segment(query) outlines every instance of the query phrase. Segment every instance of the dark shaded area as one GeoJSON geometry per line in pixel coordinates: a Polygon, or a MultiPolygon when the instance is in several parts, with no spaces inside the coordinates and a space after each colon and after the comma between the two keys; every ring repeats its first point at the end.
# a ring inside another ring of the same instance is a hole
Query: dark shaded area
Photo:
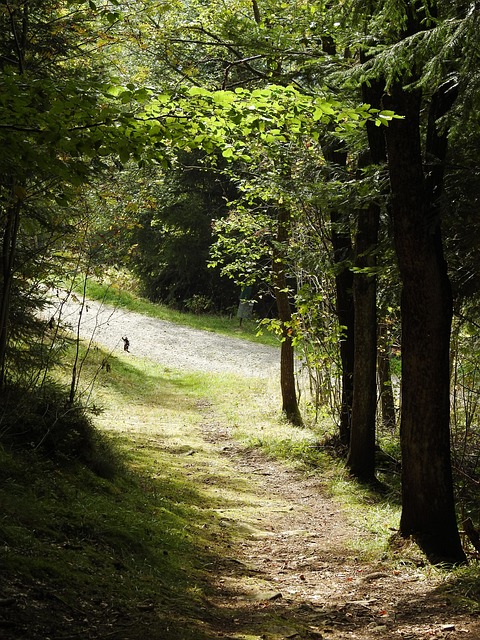
{"type": "Polygon", "coordinates": [[[113,476],[115,464],[112,453],[105,440],[92,423],[92,413],[78,402],[69,402],[65,388],[50,381],[38,387],[25,387],[17,385],[9,385],[2,392],[0,396],[1,417],[0,436],[0,445],[20,456],[25,455],[36,454],[59,464],[82,463],[99,475],[106,477],[113,476]]]}
{"type": "Polygon", "coordinates": [[[226,216],[229,202],[237,196],[234,186],[221,172],[221,167],[214,169],[208,167],[201,152],[179,154],[179,167],[166,172],[160,188],[156,194],[156,206],[145,207],[139,218],[137,230],[133,238],[135,249],[132,254],[134,269],[140,279],[144,294],[153,301],[157,301],[196,313],[232,310],[238,303],[239,290],[232,280],[220,274],[220,268],[208,268],[210,246],[212,242],[212,221],[226,216]]]}

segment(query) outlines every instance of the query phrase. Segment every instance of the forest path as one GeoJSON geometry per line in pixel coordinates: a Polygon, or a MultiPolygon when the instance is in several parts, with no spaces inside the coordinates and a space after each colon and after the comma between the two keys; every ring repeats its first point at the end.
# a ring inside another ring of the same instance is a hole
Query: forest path
{"type": "MultiPolygon", "coordinates": [[[[188,450],[183,463],[183,472],[202,488],[224,498],[228,506],[217,509],[223,534],[216,534],[218,543],[224,546],[224,553],[208,571],[209,601],[204,621],[210,639],[245,640],[322,639],[329,640],[392,638],[415,640],[437,638],[480,640],[480,623],[440,589],[442,578],[437,572],[418,567],[418,555],[412,546],[412,559],[403,551],[403,563],[393,568],[391,558],[371,562],[359,550],[372,534],[363,522],[351,523],[339,506],[327,495],[320,474],[308,476],[264,456],[260,450],[243,448],[233,437],[233,426],[220,408],[206,400],[197,403],[198,420],[195,427],[199,444],[191,451],[188,433],[175,432],[177,451],[188,450]],[[210,462],[206,462],[199,453],[202,448],[209,452],[210,462]]],[[[122,337],[129,336],[131,354],[149,358],[168,368],[265,378],[278,377],[278,350],[181,327],[121,310],[102,309],[95,303],[89,303],[88,311],[83,312],[81,334],[88,338],[95,327],[94,340],[113,350],[123,350],[122,337]]],[[[169,441],[164,420],[162,438],[155,423],[149,439],[161,448],[169,441]]],[[[80,307],[72,302],[65,310],[72,325],[76,325],[80,307]]],[[[144,426],[130,426],[127,431],[144,435],[144,426]]]]}
{"type": "Polygon", "coordinates": [[[240,534],[239,542],[227,550],[230,561],[212,569],[217,576],[214,603],[223,614],[215,638],[273,640],[297,639],[338,640],[356,639],[361,640],[401,638],[411,640],[438,638],[480,640],[480,624],[477,617],[468,615],[441,590],[442,579],[438,573],[419,564],[422,558],[413,543],[406,543],[401,555],[404,561],[393,567],[391,558],[372,562],[359,551],[372,535],[363,522],[350,522],[337,503],[327,495],[320,475],[308,476],[265,457],[260,450],[246,449],[233,442],[229,435],[229,428],[220,424],[209,411],[202,426],[204,439],[215,442],[218,450],[233,468],[239,483],[247,482],[258,501],[258,508],[246,518],[233,509],[233,515],[225,511],[225,528],[240,534]]]}

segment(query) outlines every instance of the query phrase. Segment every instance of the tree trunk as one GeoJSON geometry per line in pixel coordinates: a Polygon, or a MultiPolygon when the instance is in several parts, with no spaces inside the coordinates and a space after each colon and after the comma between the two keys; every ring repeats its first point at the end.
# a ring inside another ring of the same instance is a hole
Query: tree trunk
{"type": "Polygon", "coordinates": [[[452,312],[452,295],[443,252],[439,222],[428,192],[423,172],[420,139],[420,117],[421,97],[419,92],[408,92],[399,85],[395,85],[384,105],[405,118],[391,122],[386,133],[396,253],[402,281],[402,404],[401,427],[402,469],[402,513],[399,532],[405,537],[413,535],[432,561],[462,562],[466,559],[459,538],[455,512],[450,453],[450,414],[449,353],[452,312]]]}
{"type": "MultiPolygon", "coordinates": [[[[376,273],[378,236],[380,220],[380,205],[373,200],[366,209],[358,211],[355,245],[356,260],[353,287],[355,312],[354,335],[354,378],[350,445],[347,463],[350,472],[361,481],[370,482],[375,480],[376,403],[377,395],[377,318],[376,309],[377,277],[376,273]]],[[[378,164],[386,161],[385,142],[383,132],[372,123],[367,123],[369,151],[359,162],[359,170],[371,163],[378,164]]],[[[383,82],[376,81],[362,87],[363,101],[379,108],[384,88],[383,82]]]]}
{"type": "Polygon", "coordinates": [[[395,402],[392,383],[390,363],[387,341],[386,330],[386,325],[380,322],[378,330],[378,352],[377,363],[379,390],[382,421],[383,426],[390,430],[394,430],[396,425],[396,419],[395,402]]]}
{"type": "Polygon", "coordinates": [[[11,297],[11,290],[13,281],[14,267],[17,240],[20,221],[21,200],[15,195],[15,190],[13,187],[12,192],[12,202],[7,206],[5,214],[5,226],[3,234],[2,251],[1,257],[2,277],[0,297],[0,392],[5,387],[6,379],[6,356],[8,341],[8,324],[10,315],[11,297]]]}
{"type": "Polygon", "coordinates": [[[353,295],[353,273],[348,262],[352,258],[353,251],[349,229],[339,231],[338,212],[331,212],[333,257],[336,270],[335,280],[336,296],[336,313],[341,331],[340,348],[341,374],[341,400],[339,429],[340,439],[343,445],[348,446],[350,441],[352,404],[353,400],[354,366],[354,325],[355,313],[353,295]]]}
{"type": "Polygon", "coordinates": [[[279,319],[282,324],[281,362],[280,379],[282,398],[282,411],[291,424],[301,426],[303,423],[298,403],[295,378],[295,359],[292,335],[290,323],[291,323],[292,315],[288,291],[288,284],[285,269],[285,246],[289,236],[290,228],[290,216],[286,210],[280,209],[278,213],[278,220],[277,235],[273,255],[274,289],[279,319]]]}
{"type": "MultiPolygon", "coordinates": [[[[354,380],[350,444],[347,465],[351,473],[361,481],[372,482],[375,478],[376,393],[377,389],[376,378],[377,340],[376,313],[376,274],[371,272],[358,272],[354,274],[355,329],[354,334],[355,353],[354,368],[354,380]]],[[[376,265],[376,252],[379,222],[379,206],[373,202],[366,210],[359,212],[356,239],[357,267],[361,269],[373,269],[376,265]]]]}

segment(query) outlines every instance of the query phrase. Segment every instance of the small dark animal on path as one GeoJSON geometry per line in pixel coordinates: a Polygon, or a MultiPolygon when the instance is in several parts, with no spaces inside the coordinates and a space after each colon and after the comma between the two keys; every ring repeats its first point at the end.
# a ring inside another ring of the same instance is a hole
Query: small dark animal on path
{"type": "Polygon", "coordinates": [[[130,344],[128,337],[122,337],[122,339],[124,343],[124,351],[129,352],[129,348],[130,344]]]}

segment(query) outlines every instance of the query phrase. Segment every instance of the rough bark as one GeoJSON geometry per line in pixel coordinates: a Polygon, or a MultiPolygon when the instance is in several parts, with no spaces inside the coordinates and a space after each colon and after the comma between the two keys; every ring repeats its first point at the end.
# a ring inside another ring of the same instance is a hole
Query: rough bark
{"type": "MultiPolygon", "coordinates": [[[[355,325],[354,334],[355,351],[354,370],[354,380],[350,444],[347,465],[351,473],[359,480],[369,482],[375,479],[375,470],[376,374],[377,339],[376,318],[376,276],[370,272],[356,272],[354,276],[355,325]]],[[[360,269],[373,269],[376,265],[376,250],[379,221],[379,208],[374,202],[366,210],[359,212],[356,237],[356,249],[357,255],[356,266],[360,269]]]]}
{"type": "Polygon", "coordinates": [[[423,172],[420,136],[420,118],[421,96],[419,92],[408,92],[396,84],[384,104],[405,118],[391,123],[386,132],[389,170],[391,187],[395,245],[402,282],[402,405],[401,428],[402,468],[402,513],[399,532],[405,537],[413,536],[433,561],[461,562],[465,560],[459,537],[455,513],[450,453],[450,414],[449,353],[452,312],[452,298],[437,214],[423,172]]]}
{"type": "MultiPolygon", "coordinates": [[[[376,399],[377,393],[376,363],[377,359],[377,326],[376,303],[377,279],[376,271],[378,235],[380,220],[380,205],[372,200],[367,208],[358,211],[355,245],[356,258],[353,289],[355,310],[354,337],[354,379],[350,444],[347,465],[351,473],[361,481],[372,482],[375,478],[376,399]]],[[[385,161],[385,143],[382,131],[369,122],[367,129],[369,152],[359,162],[360,169],[371,163],[378,164],[385,161]]],[[[363,87],[363,100],[379,108],[383,89],[383,83],[379,81],[363,87]]]]}

